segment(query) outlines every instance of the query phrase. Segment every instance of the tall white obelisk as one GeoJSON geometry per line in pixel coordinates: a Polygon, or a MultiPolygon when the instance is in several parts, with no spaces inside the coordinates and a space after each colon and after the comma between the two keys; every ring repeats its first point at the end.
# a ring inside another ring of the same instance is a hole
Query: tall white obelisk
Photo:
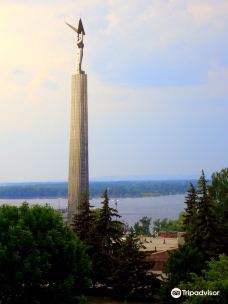
{"type": "Polygon", "coordinates": [[[72,224],[75,214],[79,214],[79,204],[81,203],[82,197],[85,193],[88,195],[89,188],[88,167],[88,121],[87,98],[87,76],[84,71],[81,70],[81,66],[83,55],[83,37],[85,34],[81,19],[80,18],[79,24],[77,29],[67,23],[73,30],[77,32],[77,60],[76,73],[72,75],[71,92],[71,114],[70,137],[69,169],[68,186],[68,223],[72,224]]]}

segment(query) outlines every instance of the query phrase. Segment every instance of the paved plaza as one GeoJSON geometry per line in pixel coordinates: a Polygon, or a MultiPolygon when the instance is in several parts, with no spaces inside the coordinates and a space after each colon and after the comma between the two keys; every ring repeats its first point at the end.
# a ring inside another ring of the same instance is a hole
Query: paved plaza
{"type": "Polygon", "coordinates": [[[164,238],[156,237],[158,238],[148,237],[144,237],[143,245],[145,248],[141,250],[146,251],[164,251],[176,249],[178,248],[178,239],[176,238],[164,238]],[[156,246],[156,250],[155,248],[156,246]]]}

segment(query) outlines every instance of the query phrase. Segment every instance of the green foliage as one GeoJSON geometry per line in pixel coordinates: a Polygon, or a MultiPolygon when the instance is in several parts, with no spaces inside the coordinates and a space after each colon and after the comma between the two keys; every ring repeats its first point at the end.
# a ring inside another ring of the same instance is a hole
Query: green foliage
{"type": "Polygon", "coordinates": [[[219,172],[214,173],[212,176],[212,180],[211,185],[207,188],[209,188],[209,193],[216,205],[216,212],[218,219],[219,224],[220,222],[221,233],[222,239],[221,239],[223,247],[223,253],[224,251],[227,255],[228,253],[228,220],[227,222],[228,216],[228,168],[224,168],[226,169],[223,169],[219,172]]]}
{"type": "Polygon", "coordinates": [[[150,300],[150,303],[154,298],[160,285],[158,280],[150,271],[153,265],[153,264],[145,260],[145,252],[140,251],[141,246],[139,244],[136,236],[132,231],[129,236],[122,242],[122,245],[117,253],[117,255],[114,260],[114,265],[113,274],[111,279],[111,283],[114,289],[114,293],[115,297],[123,299],[124,298],[134,300],[150,300]]]}
{"type": "Polygon", "coordinates": [[[204,252],[206,256],[210,257],[214,256],[220,252],[222,243],[220,238],[221,232],[216,213],[216,206],[212,198],[209,194],[207,183],[205,176],[202,170],[202,174],[198,181],[197,201],[196,208],[196,214],[194,222],[195,227],[192,234],[191,238],[196,245],[204,252]]]}
{"type": "Polygon", "coordinates": [[[120,247],[121,243],[121,239],[123,231],[123,223],[116,219],[120,217],[115,209],[109,207],[109,201],[107,193],[107,189],[103,195],[102,208],[97,212],[97,216],[95,219],[93,227],[94,237],[94,241],[91,245],[91,255],[93,263],[93,268],[92,277],[94,285],[98,283],[108,286],[111,274],[113,267],[113,256],[115,256],[116,250],[120,247]]]}
{"type": "MultiPolygon", "coordinates": [[[[152,264],[145,262],[145,254],[140,251],[140,247],[136,239],[135,235],[132,234],[124,240],[123,235],[125,225],[117,219],[120,217],[117,211],[109,206],[109,198],[106,190],[103,195],[102,208],[92,211],[92,215],[89,229],[93,233],[81,233],[83,225],[82,224],[86,216],[82,210],[76,218],[76,232],[82,240],[88,246],[87,251],[92,261],[92,267],[91,276],[94,289],[98,286],[107,292],[107,290],[112,290],[115,297],[122,299],[152,299],[159,285],[158,280],[150,272],[152,264]]],[[[89,205],[87,201],[87,213],[90,214],[89,205]]]]}
{"type": "Polygon", "coordinates": [[[94,212],[91,209],[91,207],[89,201],[88,193],[84,193],[82,197],[82,201],[79,205],[79,213],[74,216],[72,227],[73,229],[81,241],[82,239],[85,244],[89,245],[93,236],[93,224],[95,216],[94,212]]]}
{"type": "Polygon", "coordinates": [[[47,206],[43,207],[37,206],[30,208],[26,202],[19,208],[5,205],[0,207],[0,302],[16,304],[23,303],[70,303],[75,294],[79,293],[89,284],[88,275],[90,264],[89,259],[85,252],[85,248],[70,228],[65,226],[60,215],[56,213],[53,209],[47,206]]]}
{"type": "Polygon", "coordinates": [[[177,286],[179,282],[184,280],[188,280],[190,272],[200,273],[202,265],[204,261],[204,254],[196,247],[195,247],[188,243],[186,243],[177,250],[172,253],[170,253],[170,257],[167,263],[166,267],[166,271],[169,279],[172,283],[173,287],[177,286]]]}
{"type": "Polygon", "coordinates": [[[205,178],[203,170],[201,175],[198,181],[198,186],[197,190],[191,183],[188,191],[185,203],[187,204],[186,213],[184,220],[184,225],[186,232],[186,242],[188,242],[200,249],[204,254],[206,260],[213,256],[221,252],[223,246],[223,242],[221,237],[223,233],[220,222],[218,217],[217,208],[215,201],[209,191],[209,187],[205,178]]]}
{"type": "Polygon", "coordinates": [[[222,209],[226,207],[227,209],[228,199],[228,168],[224,168],[226,169],[222,169],[220,172],[216,172],[212,174],[212,181],[210,186],[209,187],[209,191],[211,196],[212,196],[216,203],[218,203],[222,209]]]}
{"type": "Polygon", "coordinates": [[[219,296],[212,296],[192,297],[188,298],[184,303],[188,304],[192,303],[196,304],[201,303],[210,304],[208,303],[214,304],[218,303],[219,304],[226,304],[228,301],[228,257],[225,255],[220,255],[218,260],[213,259],[209,261],[206,269],[202,271],[202,275],[197,275],[194,273],[190,273],[190,281],[186,283],[182,282],[177,286],[181,289],[190,290],[201,290],[220,291],[219,296]]]}
{"type": "Polygon", "coordinates": [[[195,225],[197,209],[196,207],[197,201],[197,193],[195,188],[191,182],[190,185],[188,189],[186,199],[185,197],[185,202],[187,206],[185,209],[185,211],[183,223],[184,230],[186,231],[186,240],[192,236],[195,232],[195,225]]]}
{"type": "Polygon", "coordinates": [[[218,208],[222,202],[226,201],[226,195],[225,186],[227,177],[224,171],[214,174],[212,178],[214,181],[210,187],[208,185],[203,171],[199,180],[197,190],[191,184],[186,197],[186,202],[187,206],[186,210],[186,214],[184,218],[184,224],[187,235],[186,237],[185,244],[179,248],[176,252],[171,255],[168,261],[166,270],[168,278],[163,287],[163,298],[165,302],[170,301],[171,304],[174,300],[170,296],[170,290],[175,287],[181,282],[186,283],[199,276],[201,279],[201,273],[202,269],[206,268],[207,263],[212,257],[216,257],[220,254],[224,252],[224,239],[223,235],[226,221],[222,214],[218,212],[218,208]]]}
{"type": "Polygon", "coordinates": [[[193,273],[201,274],[202,265],[205,263],[204,256],[200,250],[196,247],[191,246],[190,244],[186,243],[177,250],[171,253],[169,258],[167,262],[165,272],[167,276],[166,280],[163,283],[160,291],[160,295],[163,303],[176,303],[176,299],[171,298],[170,292],[173,288],[177,287],[180,282],[183,281],[187,282],[190,278],[190,273],[195,272],[193,273]]]}
{"type": "Polygon", "coordinates": [[[103,207],[99,209],[92,210],[89,202],[88,195],[85,194],[79,208],[79,213],[75,216],[73,225],[73,229],[77,235],[87,246],[87,252],[91,258],[93,267],[92,268],[91,276],[94,287],[96,283],[101,284],[107,283],[107,279],[109,274],[109,267],[106,266],[113,262],[110,257],[110,253],[112,253],[112,247],[114,244],[114,239],[118,241],[121,236],[119,231],[112,220],[113,220],[113,217],[117,217],[115,210],[109,207],[109,203],[107,193],[106,191],[104,194],[104,200],[102,203],[103,207]]]}
{"type": "Polygon", "coordinates": [[[100,284],[107,285],[109,280],[111,270],[113,266],[113,257],[116,251],[120,246],[124,228],[124,224],[116,219],[120,217],[115,209],[109,207],[109,198],[108,200],[107,189],[103,195],[102,208],[92,211],[87,196],[85,196],[81,206],[79,214],[75,217],[74,224],[74,230],[81,240],[88,246],[87,250],[92,262],[92,268],[91,275],[93,286],[100,284]]]}
{"type": "Polygon", "coordinates": [[[117,220],[117,218],[121,218],[117,211],[116,209],[109,207],[109,199],[107,194],[107,190],[103,193],[103,198],[102,207],[96,220],[96,229],[101,244],[102,252],[110,254],[114,249],[114,248],[119,247],[120,244],[123,231],[123,223],[117,220]]]}
{"type": "Polygon", "coordinates": [[[154,221],[153,222],[153,231],[159,232],[164,231],[176,231],[180,232],[184,230],[183,225],[184,212],[181,212],[177,220],[171,220],[166,218],[161,220],[162,219],[157,219],[154,221]]]}
{"type": "Polygon", "coordinates": [[[139,222],[134,223],[134,228],[136,235],[140,235],[149,236],[151,235],[150,230],[151,218],[150,218],[146,216],[145,216],[143,217],[139,220],[139,222]]]}

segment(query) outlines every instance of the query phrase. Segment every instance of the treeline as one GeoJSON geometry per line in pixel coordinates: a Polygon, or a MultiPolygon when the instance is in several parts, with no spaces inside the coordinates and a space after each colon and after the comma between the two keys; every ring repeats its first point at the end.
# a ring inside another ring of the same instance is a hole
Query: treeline
{"type": "MultiPolygon", "coordinates": [[[[190,180],[168,180],[166,181],[120,181],[98,182],[90,181],[90,198],[101,197],[104,189],[108,189],[109,196],[112,198],[115,197],[140,197],[151,196],[186,193],[190,180]]],[[[68,186],[66,182],[59,182],[57,183],[32,183],[14,184],[0,185],[0,199],[41,198],[56,198],[60,197],[65,198],[67,197],[67,188],[68,186]]],[[[195,185],[197,181],[190,181],[195,185]]]]}
{"type": "Polygon", "coordinates": [[[170,219],[166,218],[162,219],[155,219],[151,225],[152,218],[146,216],[142,217],[139,221],[135,223],[133,228],[134,228],[136,235],[142,235],[149,236],[153,235],[154,237],[158,232],[158,234],[162,231],[171,231],[180,232],[184,231],[185,227],[184,226],[184,219],[186,215],[186,211],[182,211],[179,215],[178,219],[170,219]]]}

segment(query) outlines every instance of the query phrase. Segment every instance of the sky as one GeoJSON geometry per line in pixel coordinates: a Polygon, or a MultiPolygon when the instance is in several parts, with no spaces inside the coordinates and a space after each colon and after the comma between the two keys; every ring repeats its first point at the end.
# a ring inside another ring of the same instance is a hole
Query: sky
{"type": "Polygon", "coordinates": [[[106,177],[175,178],[191,176],[198,177],[203,168],[208,176],[214,172],[228,166],[228,24],[228,0],[81,0],[38,0],[0,0],[0,143],[0,182],[49,181],[67,180],[69,144],[71,75],[75,73],[76,59],[76,38],[73,31],[63,23],[66,21],[76,26],[81,16],[85,28],[83,68],[88,76],[89,150],[89,171],[91,179],[106,177]]]}

